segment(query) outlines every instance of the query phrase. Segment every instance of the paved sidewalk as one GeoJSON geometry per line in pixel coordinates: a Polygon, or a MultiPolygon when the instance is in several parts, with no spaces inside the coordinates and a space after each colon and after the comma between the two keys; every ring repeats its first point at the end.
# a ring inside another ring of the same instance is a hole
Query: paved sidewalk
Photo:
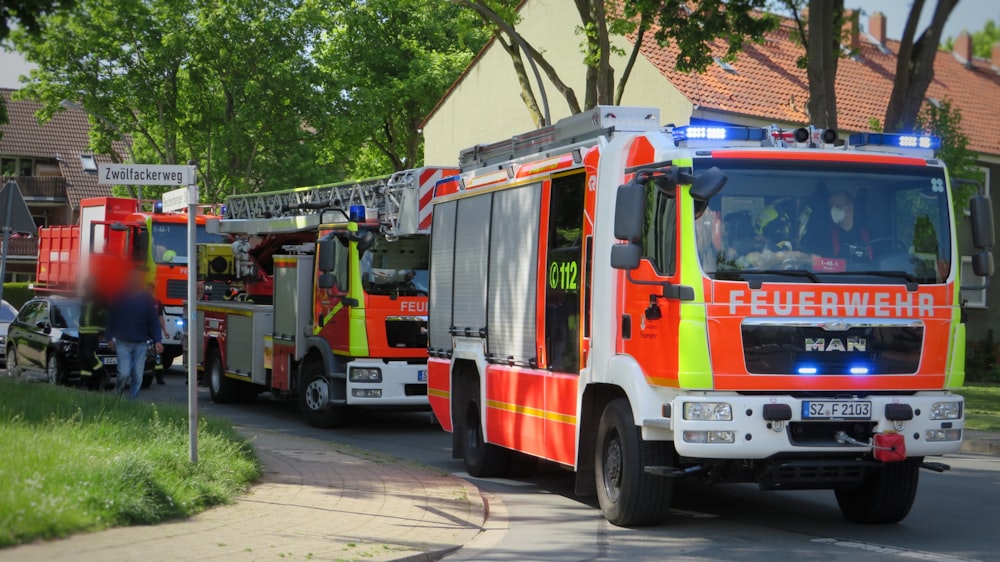
{"type": "Polygon", "coordinates": [[[260,481],[233,505],[211,509],[188,520],[151,526],[121,528],[0,550],[0,561],[55,561],[264,560],[437,560],[472,540],[484,526],[485,510],[478,490],[466,481],[402,460],[391,459],[334,443],[273,432],[244,431],[256,446],[264,470],[260,481]]]}
{"type": "Polygon", "coordinates": [[[992,432],[973,430],[965,430],[960,451],[966,453],[979,453],[1000,456],[1000,432],[992,432]]]}

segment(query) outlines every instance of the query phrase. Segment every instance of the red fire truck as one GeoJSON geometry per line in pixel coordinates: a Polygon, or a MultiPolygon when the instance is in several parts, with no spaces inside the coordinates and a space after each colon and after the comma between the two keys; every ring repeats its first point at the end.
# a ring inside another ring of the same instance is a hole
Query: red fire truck
{"type": "Polygon", "coordinates": [[[277,396],[296,397],[307,422],[322,428],[346,424],[349,406],[427,407],[426,336],[430,200],[435,182],[457,170],[428,167],[395,173],[392,177],[266,193],[229,197],[223,217],[211,227],[237,237],[227,258],[218,246],[203,248],[204,262],[209,271],[198,273],[213,283],[240,287],[237,300],[199,302],[196,335],[199,364],[207,379],[214,402],[247,400],[266,390],[277,396]]]}
{"type": "MultiPolygon", "coordinates": [[[[844,516],[859,523],[899,522],[911,509],[921,467],[941,471],[947,467],[924,459],[958,450],[964,425],[963,398],[953,392],[963,384],[965,339],[960,283],[952,184],[942,163],[932,157],[939,139],[924,136],[863,133],[839,140],[836,131],[718,126],[661,128],[654,108],[598,107],[539,131],[462,151],[460,175],[436,186],[429,319],[429,396],[435,415],[453,436],[453,452],[474,476],[525,473],[539,457],[575,470],[578,494],[597,494],[604,516],[615,525],[655,524],[666,515],[677,478],[698,476],[710,482],[755,482],[764,490],[833,489],[844,516]]],[[[977,275],[992,273],[993,226],[988,198],[977,194],[970,202],[977,275]]]]}
{"type": "MultiPolygon", "coordinates": [[[[140,211],[138,200],[126,198],[92,198],[81,200],[80,224],[75,226],[55,226],[39,230],[39,254],[36,273],[36,289],[40,291],[79,294],[84,279],[92,276],[108,298],[120,290],[128,272],[138,266],[145,266],[149,282],[154,284],[156,297],[164,306],[164,317],[168,332],[163,339],[164,351],[161,359],[168,368],[174,359],[181,356],[182,335],[184,331],[183,302],[186,297],[186,281],[189,271],[186,241],[187,213],[162,213],[157,211],[159,204],[153,202],[154,212],[140,211]]],[[[205,225],[208,215],[196,216],[198,242],[204,243],[225,241],[226,237],[205,232],[205,225]]]]}

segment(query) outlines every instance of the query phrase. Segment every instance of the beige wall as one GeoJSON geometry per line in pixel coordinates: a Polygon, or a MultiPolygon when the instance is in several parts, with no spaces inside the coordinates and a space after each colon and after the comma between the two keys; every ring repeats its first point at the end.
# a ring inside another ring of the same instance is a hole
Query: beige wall
{"type": "MultiPolygon", "coordinates": [[[[478,144],[492,142],[534,129],[534,125],[520,97],[520,89],[508,54],[494,42],[424,126],[425,164],[450,165],[455,163],[460,150],[478,144]]],[[[556,69],[562,80],[572,87],[581,103],[584,99],[585,69],[580,49],[581,37],[575,33],[580,21],[573,0],[529,0],[521,10],[522,20],[517,29],[556,69]]],[[[688,124],[693,106],[656,69],[648,60],[639,56],[623,96],[623,105],[660,107],[661,123],[688,124]]],[[[542,74],[553,122],[570,114],[564,98],[542,74]]],[[[613,55],[612,65],[619,74],[626,64],[625,57],[613,55]]],[[[629,54],[632,45],[623,38],[616,37],[615,44],[629,54]]],[[[536,87],[536,97],[542,102],[536,87]]]]}

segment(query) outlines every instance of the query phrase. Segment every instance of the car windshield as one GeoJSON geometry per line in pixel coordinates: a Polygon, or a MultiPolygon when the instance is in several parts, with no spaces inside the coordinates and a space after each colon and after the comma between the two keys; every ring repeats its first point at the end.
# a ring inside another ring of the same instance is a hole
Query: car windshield
{"type": "Polygon", "coordinates": [[[68,329],[78,329],[81,307],[79,303],[56,303],[52,309],[51,319],[53,328],[68,329]]]}
{"type": "Polygon", "coordinates": [[[744,160],[705,159],[704,166],[719,166],[729,178],[721,192],[709,201],[708,207],[696,215],[696,239],[703,270],[711,278],[736,280],[757,274],[783,277],[781,281],[809,283],[813,282],[940,283],[947,279],[952,267],[949,207],[943,168],[937,167],[806,162],[769,161],[755,164],[744,160]]]}
{"type": "Polygon", "coordinates": [[[17,310],[5,300],[0,303],[0,323],[8,323],[13,322],[17,314],[17,310]]]}
{"type": "Polygon", "coordinates": [[[365,252],[361,259],[361,270],[364,289],[368,294],[427,295],[429,278],[428,271],[428,254],[429,238],[425,236],[401,237],[390,240],[380,235],[372,247],[365,252]]]}
{"type": "MultiPolygon", "coordinates": [[[[173,223],[153,223],[152,228],[152,240],[153,258],[156,263],[165,264],[188,264],[187,249],[187,228],[185,224],[173,223]]],[[[197,230],[196,242],[200,244],[207,243],[221,243],[225,242],[224,236],[207,232],[204,225],[198,225],[197,230]]]]}

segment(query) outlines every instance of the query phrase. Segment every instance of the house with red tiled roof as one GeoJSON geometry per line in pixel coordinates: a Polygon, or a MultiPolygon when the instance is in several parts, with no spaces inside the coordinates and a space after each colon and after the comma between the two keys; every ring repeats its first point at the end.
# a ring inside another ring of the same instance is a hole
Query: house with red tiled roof
{"type": "MultiPolygon", "coordinates": [[[[16,181],[38,227],[66,224],[73,224],[77,221],[81,199],[111,195],[110,186],[97,184],[96,168],[89,174],[83,167],[111,160],[107,155],[92,155],[88,135],[90,128],[87,115],[79,108],[60,111],[44,124],[40,123],[35,114],[42,107],[37,102],[12,99],[13,90],[0,88],[0,93],[6,106],[8,122],[0,126],[0,182],[16,181]]],[[[37,238],[19,237],[10,240],[7,268],[4,281],[32,281],[34,277],[38,249],[37,238]]]]}
{"type": "MultiPolygon", "coordinates": [[[[651,40],[644,41],[622,99],[622,105],[659,107],[662,123],[676,125],[722,123],[740,125],[797,127],[809,123],[806,105],[809,93],[806,71],[796,66],[804,48],[795,40],[794,23],[786,19],[759,44],[747,43],[735,61],[727,63],[720,58],[703,73],[683,73],[674,69],[678,51],[672,44],[664,49],[651,40]]],[[[535,127],[521,98],[521,90],[507,52],[494,39],[485,46],[423,121],[426,163],[453,163],[459,150],[531,130],[535,127]]],[[[934,64],[935,76],[926,94],[928,103],[935,104],[948,100],[963,113],[963,128],[987,178],[987,186],[1000,192],[1000,113],[995,109],[1000,97],[1000,45],[994,45],[992,60],[974,58],[971,38],[965,33],[957,38],[953,52],[939,50],[934,64]]],[[[848,27],[853,56],[839,60],[837,78],[838,126],[845,132],[870,130],[870,121],[883,119],[893,85],[899,42],[887,39],[885,17],[877,12],[861,23],[857,17],[848,27]]],[[[585,80],[575,8],[571,0],[526,0],[521,4],[518,31],[541,53],[582,100],[585,80]]],[[[989,290],[967,291],[971,338],[991,327],[1000,334],[1000,316],[987,314],[987,303],[1000,301],[1000,284],[994,283],[989,290]]],[[[552,83],[543,77],[553,122],[570,114],[567,105],[552,83]]],[[[634,45],[628,37],[613,37],[612,67],[620,73],[634,45]]],[[[717,56],[723,55],[726,47],[720,40],[712,48],[717,56]]],[[[959,225],[960,245],[967,239],[967,226],[959,225]]],[[[962,267],[968,281],[972,271],[966,258],[962,267]]],[[[994,214],[1000,219],[1000,208],[995,204],[994,214]]]]}

